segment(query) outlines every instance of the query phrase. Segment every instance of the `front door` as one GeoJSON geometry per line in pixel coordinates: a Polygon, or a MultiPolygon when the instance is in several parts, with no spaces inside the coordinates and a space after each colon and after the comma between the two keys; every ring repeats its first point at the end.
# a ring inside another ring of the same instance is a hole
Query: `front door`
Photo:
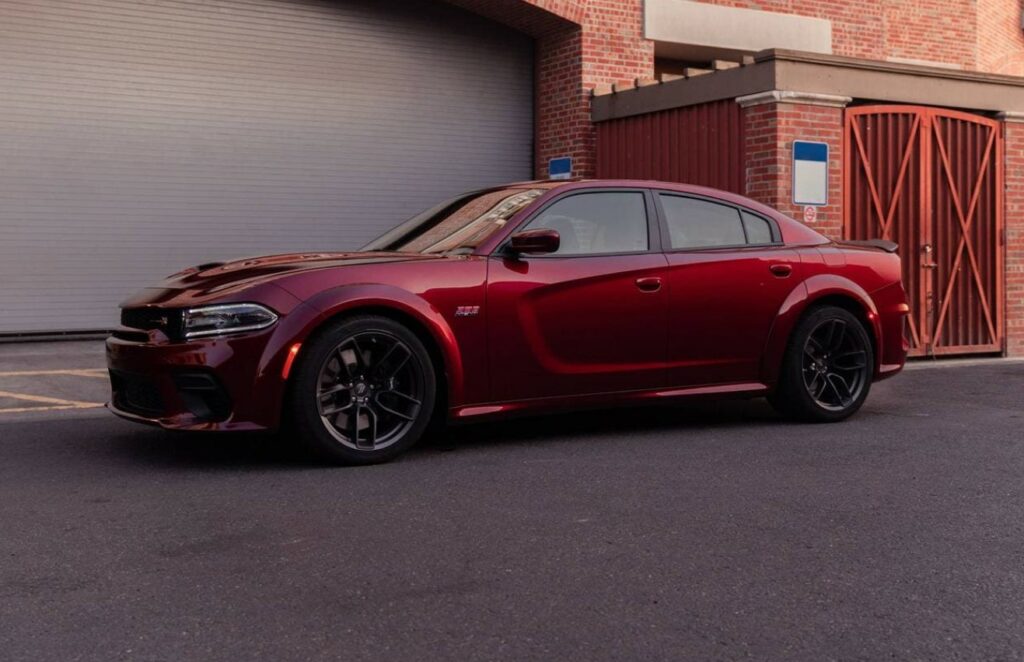
{"type": "Polygon", "coordinates": [[[551,255],[496,255],[489,260],[487,303],[488,340],[494,401],[603,393],[653,388],[663,385],[667,327],[664,280],[666,260],[652,240],[653,217],[648,216],[649,195],[642,190],[620,189],[569,193],[546,206],[523,229],[549,228],[560,232],[560,249],[551,255]]]}
{"type": "Polygon", "coordinates": [[[846,129],[844,209],[846,237],[854,239],[883,238],[899,243],[904,281],[911,307],[908,332],[912,355],[960,354],[1001,351],[1003,342],[1002,243],[1002,142],[997,121],[961,112],[908,106],[868,106],[847,110],[846,129]]]}

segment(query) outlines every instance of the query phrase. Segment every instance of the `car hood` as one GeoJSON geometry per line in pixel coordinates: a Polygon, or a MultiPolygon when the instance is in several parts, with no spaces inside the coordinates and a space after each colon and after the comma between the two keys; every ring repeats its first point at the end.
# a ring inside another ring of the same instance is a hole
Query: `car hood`
{"type": "MultiPolygon", "coordinates": [[[[144,306],[189,306],[213,302],[263,284],[277,285],[274,281],[301,272],[350,266],[447,260],[448,256],[387,252],[311,252],[272,255],[239,259],[221,263],[208,263],[185,269],[168,277],[158,284],[140,291],[121,303],[122,308],[144,306]]],[[[286,292],[281,287],[275,287],[279,292],[286,292]]],[[[289,294],[288,299],[295,299],[289,294]]]]}
{"type": "Polygon", "coordinates": [[[319,253],[296,253],[244,258],[222,263],[210,263],[191,267],[168,277],[157,287],[175,290],[197,290],[212,293],[303,271],[348,266],[445,259],[444,256],[389,252],[323,252],[319,253]]]}

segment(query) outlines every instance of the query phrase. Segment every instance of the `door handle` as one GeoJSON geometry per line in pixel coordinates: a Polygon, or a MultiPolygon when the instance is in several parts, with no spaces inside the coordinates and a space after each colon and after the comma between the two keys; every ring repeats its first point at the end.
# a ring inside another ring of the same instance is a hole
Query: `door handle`
{"type": "Polygon", "coordinates": [[[638,288],[639,289],[644,292],[656,292],[661,288],[662,280],[660,277],[642,277],[636,279],[635,283],[638,288]]]}
{"type": "Polygon", "coordinates": [[[769,269],[773,275],[780,278],[784,278],[790,276],[792,272],[792,266],[789,264],[778,263],[770,265],[769,269]]]}

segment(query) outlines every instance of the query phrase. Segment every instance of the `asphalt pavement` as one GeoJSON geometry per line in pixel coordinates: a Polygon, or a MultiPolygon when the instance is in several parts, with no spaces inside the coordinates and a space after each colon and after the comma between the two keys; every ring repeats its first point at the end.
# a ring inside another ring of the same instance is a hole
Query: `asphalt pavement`
{"type": "Polygon", "coordinates": [[[760,400],[590,413],[461,428],[441,443],[419,448],[389,465],[363,468],[320,467],[290,450],[286,439],[178,434],[124,423],[96,406],[106,394],[99,343],[0,346],[0,659],[11,660],[352,660],[1021,659],[1024,653],[1024,363],[1004,361],[914,369],[876,386],[861,413],[843,424],[809,425],[784,423],[760,400]]]}

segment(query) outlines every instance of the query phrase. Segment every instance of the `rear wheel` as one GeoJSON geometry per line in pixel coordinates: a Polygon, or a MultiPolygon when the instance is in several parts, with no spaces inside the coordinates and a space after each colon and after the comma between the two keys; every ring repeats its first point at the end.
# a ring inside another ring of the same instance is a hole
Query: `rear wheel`
{"type": "Polygon", "coordinates": [[[390,460],[419,441],[431,419],[436,399],[436,375],[427,350],[415,333],[396,321],[380,316],[358,316],[335,323],[318,335],[304,348],[290,388],[289,405],[294,431],[319,455],[341,464],[370,464],[390,460]]]}
{"type": "Polygon", "coordinates": [[[772,405],[782,413],[800,419],[819,422],[832,422],[846,419],[861,407],[870,390],[874,361],[871,343],[866,328],[853,314],[841,307],[823,306],[812,311],[799,322],[790,339],[784,360],[777,390],[768,398],[772,405]]]}

